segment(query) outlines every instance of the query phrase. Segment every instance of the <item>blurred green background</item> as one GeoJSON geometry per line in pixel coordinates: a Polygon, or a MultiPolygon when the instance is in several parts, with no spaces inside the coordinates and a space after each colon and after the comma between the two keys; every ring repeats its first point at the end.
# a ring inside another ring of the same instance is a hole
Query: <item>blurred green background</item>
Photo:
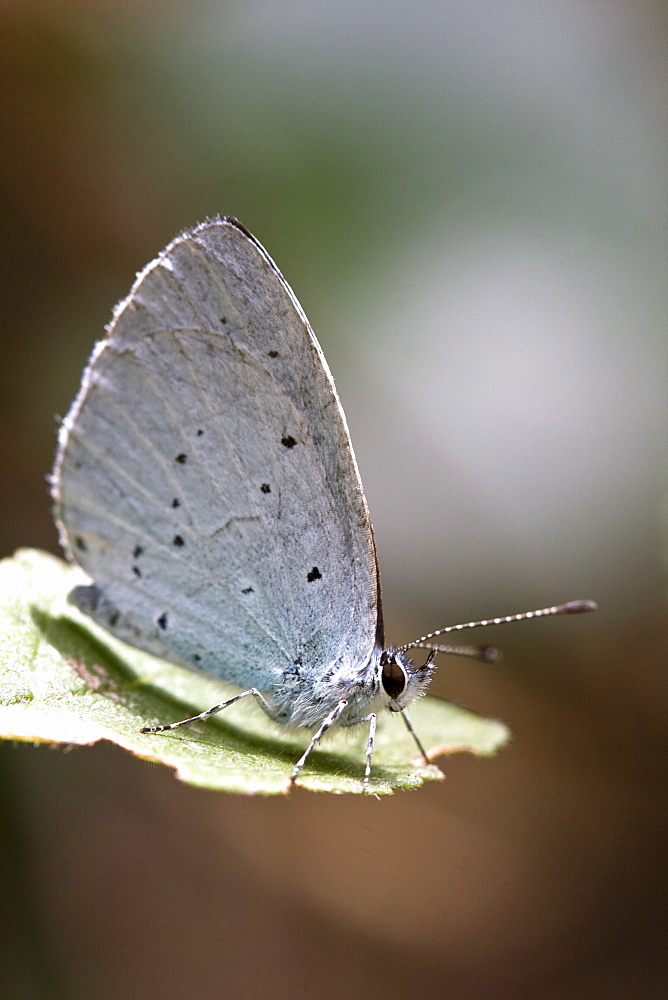
{"type": "Polygon", "coordinates": [[[432,689],[509,723],[515,742],[494,762],[457,757],[444,761],[447,783],[380,802],[293,794],[286,801],[237,800],[180,786],[169,773],[102,746],[67,753],[26,746],[1,748],[0,993],[16,998],[241,997],[321,996],[499,998],[664,997],[666,993],[665,751],[668,301],[667,286],[666,5],[613,2],[351,2],[5,1],[0,7],[0,200],[2,208],[2,555],[26,544],[58,551],[46,486],[58,422],[74,396],[85,360],[135,273],[179,231],[215,213],[234,214],[262,241],[294,288],[322,343],[345,407],[376,530],[389,640],[402,642],[442,625],[582,597],[600,600],[597,616],[530,623],[486,635],[507,653],[501,666],[446,661],[432,689]]]}

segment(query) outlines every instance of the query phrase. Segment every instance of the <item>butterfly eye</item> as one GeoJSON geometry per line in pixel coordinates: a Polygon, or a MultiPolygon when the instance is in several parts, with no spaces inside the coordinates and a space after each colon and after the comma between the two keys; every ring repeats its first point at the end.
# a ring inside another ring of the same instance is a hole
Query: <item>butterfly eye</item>
{"type": "Polygon", "coordinates": [[[385,691],[391,698],[395,699],[404,693],[407,685],[407,675],[405,670],[402,665],[393,658],[387,661],[383,664],[381,678],[383,687],[385,691]]]}

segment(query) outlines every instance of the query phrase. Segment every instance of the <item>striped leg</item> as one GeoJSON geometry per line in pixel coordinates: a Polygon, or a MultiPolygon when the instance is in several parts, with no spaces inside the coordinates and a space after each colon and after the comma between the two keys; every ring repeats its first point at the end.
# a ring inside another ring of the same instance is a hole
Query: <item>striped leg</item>
{"type": "Polygon", "coordinates": [[[361,722],[369,721],[369,733],[366,750],[366,760],[365,773],[363,781],[363,791],[367,794],[370,778],[372,757],[374,748],[377,718],[376,714],[373,713],[359,720],[361,722]]]}
{"type": "Polygon", "coordinates": [[[426,764],[430,764],[429,758],[423,746],[414,729],[411,721],[406,711],[402,711],[401,714],[408,730],[412,736],[426,764]]]}
{"type": "Polygon", "coordinates": [[[290,784],[294,785],[297,778],[312,751],[319,742],[322,737],[341,714],[347,705],[347,700],[342,700],[326,718],[312,738],[307,748],[295,766],[290,778],[290,784]]]}
{"type": "Polygon", "coordinates": [[[140,733],[155,733],[169,731],[209,717],[228,707],[243,698],[252,695],[258,699],[269,712],[270,708],[266,700],[260,692],[256,688],[251,688],[197,715],[171,724],[152,727],[142,727],[140,733]]]}

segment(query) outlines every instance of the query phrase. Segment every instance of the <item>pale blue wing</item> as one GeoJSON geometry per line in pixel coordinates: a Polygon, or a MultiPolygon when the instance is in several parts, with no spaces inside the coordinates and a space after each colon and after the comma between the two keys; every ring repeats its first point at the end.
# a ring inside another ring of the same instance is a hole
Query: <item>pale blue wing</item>
{"type": "Polygon", "coordinates": [[[56,514],[64,547],[92,578],[96,588],[74,597],[78,604],[120,638],[175,662],[196,667],[240,685],[269,688],[296,668],[318,677],[334,662],[367,663],[374,646],[378,621],[378,586],[372,530],[345,419],[323,354],[294,295],[262,247],[233,219],[210,221],[180,236],[140,274],[129,296],[117,309],[106,339],[97,345],[71,412],[63,424],[54,476],[56,514]]]}

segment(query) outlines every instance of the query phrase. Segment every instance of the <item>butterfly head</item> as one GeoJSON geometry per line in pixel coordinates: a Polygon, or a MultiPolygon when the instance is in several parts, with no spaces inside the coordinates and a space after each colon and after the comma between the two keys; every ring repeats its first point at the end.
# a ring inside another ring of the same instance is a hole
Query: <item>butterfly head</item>
{"type": "Polygon", "coordinates": [[[380,665],[381,673],[380,677],[382,689],[388,700],[387,707],[390,711],[397,712],[405,710],[417,698],[426,692],[435,669],[433,662],[435,652],[431,651],[423,665],[415,666],[411,660],[403,651],[390,648],[384,650],[381,656],[380,665]]]}

